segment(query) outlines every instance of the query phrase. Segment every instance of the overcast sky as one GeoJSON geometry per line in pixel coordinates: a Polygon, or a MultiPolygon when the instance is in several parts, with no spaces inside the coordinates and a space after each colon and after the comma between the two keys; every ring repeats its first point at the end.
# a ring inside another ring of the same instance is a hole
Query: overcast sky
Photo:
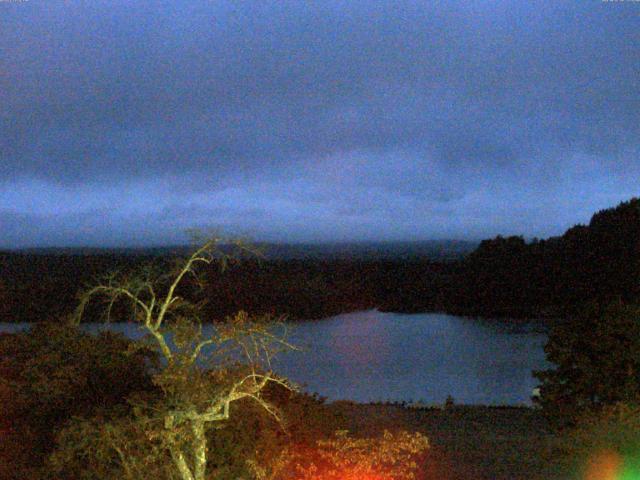
{"type": "Polygon", "coordinates": [[[588,220],[593,212],[640,194],[640,1],[484,0],[406,2],[402,1],[288,1],[0,0],[0,247],[167,244],[183,241],[186,227],[214,228],[267,241],[311,241],[477,239],[501,234],[546,237],[588,220]]]}

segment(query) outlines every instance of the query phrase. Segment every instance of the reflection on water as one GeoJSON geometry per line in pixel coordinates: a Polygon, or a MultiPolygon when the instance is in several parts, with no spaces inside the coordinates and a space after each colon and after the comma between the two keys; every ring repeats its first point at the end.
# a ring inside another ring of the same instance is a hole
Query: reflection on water
{"type": "Polygon", "coordinates": [[[310,344],[311,348],[305,353],[287,353],[280,363],[283,373],[298,381],[306,384],[307,388],[331,399],[350,399],[358,401],[409,400],[441,404],[450,393],[458,403],[506,404],[530,404],[530,396],[537,382],[531,375],[531,370],[546,368],[543,347],[547,336],[527,328],[500,327],[497,322],[484,322],[443,314],[399,314],[368,311],[342,315],[319,322],[306,322],[298,325],[292,333],[293,341],[301,345],[310,344]]]}
{"type": "MultiPolygon", "coordinates": [[[[543,347],[547,336],[526,325],[517,328],[502,325],[498,322],[488,322],[441,314],[402,314],[368,311],[341,315],[320,321],[298,323],[292,328],[290,337],[292,342],[304,348],[305,352],[287,352],[276,361],[279,372],[305,387],[309,392],[316,392],[332,400],[347,399],[363,402],[385,400],[421,401],[425,403],[443,403],[447,395],[452,395],[457,403],[492,404],[530,404],[530,395],[537,382],[531,375],[532,370],[546,368],[543,347]]],[[[107,327],[138,339],[142,334],[135,324],[114,324],[107,327]]],[[[18,328],[10,325],[0,325],[0,331],[18,328]]],[[[96,326],[89,326],[89,330],[96,331],[96,326]]]]}

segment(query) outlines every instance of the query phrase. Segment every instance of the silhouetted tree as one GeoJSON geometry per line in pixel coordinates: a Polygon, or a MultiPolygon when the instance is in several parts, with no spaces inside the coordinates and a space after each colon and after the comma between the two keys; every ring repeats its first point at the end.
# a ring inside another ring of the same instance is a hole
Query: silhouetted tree
{"type": "Polygon", "coordinates": [[[552,330],[545,348],[547,359],[556,365],[550,369],[533,373],[541,382],[540,397],[536,399],[545,414],[556,426],[563,427],[572,425],[584,414],[618,402],[637,402],[640,397],[640,312],[637,308],[618,301],[605,306],[593,304],[586,308],[581,315],[576,315],[566,321],[559,322],[552,330]]]}

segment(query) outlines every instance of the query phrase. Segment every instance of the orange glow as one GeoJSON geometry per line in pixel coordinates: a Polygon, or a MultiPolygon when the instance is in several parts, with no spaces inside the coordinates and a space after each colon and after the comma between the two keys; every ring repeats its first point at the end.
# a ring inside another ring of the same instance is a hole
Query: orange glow
{"type": "Polygon", "coordinates": [[[369,473],[364,473],[355,471],[343,471],[342,475],[340,475],[341,480],[389,480],[388,478],[381,475],[377,475],[369,473]]]}
{"type": "Polygon", "coordinates": [[[584,479],[587,480],[616,480],[621,470],[622,463],[622,459],[619,454],[613,451],[605,450],[594,454],[588,461],[584,479]]]}

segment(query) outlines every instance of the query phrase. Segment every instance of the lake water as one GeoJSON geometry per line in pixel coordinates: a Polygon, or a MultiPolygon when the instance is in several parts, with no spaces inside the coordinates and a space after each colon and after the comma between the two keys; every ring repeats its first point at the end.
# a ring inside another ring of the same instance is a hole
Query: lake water
{"type": "MultiPolygon", "coordinates": [[[[531,404],[530,397],[538,382],[531,375],[531,370],[547,368],[543,349],[547,336],[530,325],[513,326],[497,322],[440,314],[410,314],[382,313],[374,310],[345,314],[319,321],[295,323],[289,338],[293,343],[304,348],[304,352],[288,352],[277,360],[277,371],[300,384],[309,392],[316,392],[330,400],[348,399],[360,402],[381,401],[420,401],[427,404],[442,403],[450,394],[457,403],[507,405],[531,404]]],[[[136,339],[142,335],[137,326],[130,324],[112,324],[107,327],[136,339]]],[[[23,325],[0,324],[0,331],[11,331],[27,327],[23,325]]],[[[97,330],[95,325],[87,328],[97,330]]]]}

